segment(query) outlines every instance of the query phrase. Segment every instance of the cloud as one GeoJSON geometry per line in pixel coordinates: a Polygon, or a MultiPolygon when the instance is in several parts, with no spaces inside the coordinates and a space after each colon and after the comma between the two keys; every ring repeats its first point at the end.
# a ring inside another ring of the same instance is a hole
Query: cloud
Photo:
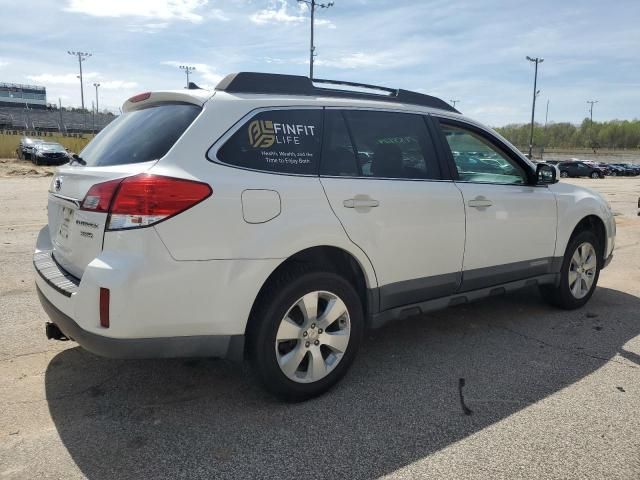
{"type": "Polygon", "coordinates": [[[9,62],[2,60],[0,60],[0,68],[4,67],[9,65],[9,62]]]}
{"type": "MultiPolygon", "coordinates": [[[[54,74],[44,73],[37,75],[28,75],[25,77],[34,82],[34,83],[46,85],[52,84],[57,85],[74,85],[78,84],[79,80],[76,73],[60,74],[54,74]]],[[[87,72],[83,74],[83,80],[87,81],[88,80],[94,79],[100,75],[96,72],[87,72]]]]}
{"type": "MultiPolygon", "coordinates": [[[[78,86],[79,80],[76,73],[62,74],[53,74],[46,73],[38,75],[27,75],[27,78],[34,83],[48,86],[78,86]]],[[[83,79],[85,84],[85,88],[92,83],[100,83],[100,88],[110,90],[130,89],[138,86],[138,82],[122,80],[103,80],[99,78],[103,77],[97,72],[87,72],[83,74],[83,79]]]]}
{"type": "Polygon", "coordinates": [[[128,89],[135,88],[139,83],[131,81],[115,80],[109,81],[100,81],[100,88],[111,90],[128,89]]]}
{"type": "MultiPolygon", "coordinates": [[[[301,24],[308,21],[307,8],[304,4],[300,4],[296,14],[290,14],[288,10],[288,4],[286,0],[277,0],[272,2],[270,8],[264,9],[254,13],[249,17],[250,21],[256,24],[262,25],[269,24],[283,24],[288,25],[301,24]]],[[[336,28],[334,24],[328,20],[315,18],[315,26],[326,26],[330,28],[336,28]]]]}
{"type": "Polygon", "coordinates": [[[64,9],[69,12],[78,13],[99,17],[133,17],[154,18],[166,21],[180,20],[198,23],[202,21],[204,17],[200,12],[207,4],[209,0],[111,0],[107,1],[101,0],[68,0],[67,5],[64,9]]]}
{"type": "Polygon", "coordinates": [[[127,26],[127,30],[130,32],[151,33],[157,33],[165,29],[169,26],[169,22],[163,22],[159,23],[132,24],[127,26]]]}
{"type": "Polygon", "coordinates": [[[383,50],[372,52],[357,52],[345,54],[336,57],[318,58],[314,59],[314,65],[325,66],[340,69],[381,68],[386,69],[412,65],[420,63],[421,58],[413,54],[407,54],[406,49],[393,50],[383,50]]]}

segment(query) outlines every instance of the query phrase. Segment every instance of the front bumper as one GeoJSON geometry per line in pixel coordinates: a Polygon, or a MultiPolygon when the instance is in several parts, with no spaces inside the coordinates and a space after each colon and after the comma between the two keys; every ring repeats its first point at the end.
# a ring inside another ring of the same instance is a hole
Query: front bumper
{"type": "Polygon", "coordinates": [[[210,335],[167,337],[127,339],[106,337],[84,330],[71,318],[62,312],[49,301],[38,287],[36,287],[39,298],[44,310],[50,318],[66,336],[75,341],[85,349],[97,355],[112,358],[161,358],[184,357],[216,357],[242,360],[244,349],[244,335],[210,335]]]}

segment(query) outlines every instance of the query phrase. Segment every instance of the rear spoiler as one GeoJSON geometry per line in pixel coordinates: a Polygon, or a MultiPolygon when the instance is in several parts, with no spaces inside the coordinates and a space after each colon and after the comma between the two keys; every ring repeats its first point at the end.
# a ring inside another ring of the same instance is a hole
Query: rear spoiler
{"type": "Polygon", "coordinates": [[[211,92],[203,89],[184,89],[186,90],[168,91],[146,92],[135,95],[124,102],[122,108],[122,112],[127,112],[137,110],[158,104],[172,102],[187,103],[202,106],[213,96],[215,92],[211,92]]]}

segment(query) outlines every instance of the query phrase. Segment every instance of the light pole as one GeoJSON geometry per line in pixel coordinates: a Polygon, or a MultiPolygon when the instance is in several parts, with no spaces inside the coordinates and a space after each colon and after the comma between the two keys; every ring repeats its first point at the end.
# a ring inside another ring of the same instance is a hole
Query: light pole
{"type": "Polygon", "coordinates": [[[96,96],[96,112],[100,111],[99,110],[99,104],[98,97],[99,99],[98,92],[98,87],[100,87],[100,83],[93,83],[94,88],[95,86],[96,96]]]}
{"type": "Polygon", "coordinates": [[[541,159],[543,159],[544,151],[545,146],[546,148],[546,137],[548,118],[549,108],[549,104],[550,102],[548,98],[546,105],[545,121],[544,128],[543,140],[543,144],[541,152],[541,159]]]}
{"type": "Polygon", "coordinates": [[[84,95],[83,90],[82,67],[82,62],[92,55],[91,53],[76,51],[68,51],[67,54],[78,57],[80,78],[81,96],[81,102],[82,110],[84,110],[84,95]]]}
{"type": "Polygon", "coordinates": [[[189,74],[196,70],[196,67],[190,66],[180,65],[179,68],[185,71],[186,75],[186,80],[187,82],[186,87],[188,90],[189,86],[189,74]]]}
{"type": "Polygon", "coordinates": [[[329,8],[333,6],[335,2],[329,2],[325,4],[316,2],[316,0],[297,0],[300,4],[300,2],[304,3],[308,5],[310,9],[310,19],[311,23],[310,42],[310,69],[309,78],[313,80],[313,65],[315,53],[314,38],[314,17],[316,8],[329,8]]]}
{"type": "Polygon", "coordinates": [[[593,144],[593,132],[592,134],[593,126],[593,110],[594,104],[598,103],[598,100],[590,100],[586,102],[591,106],[589,106],[590,116],[590,127],[589,131],[590,143],[593,144]]]}
{"type": "Polygon", "coordinates": [[[449,101],[451,102],[454,109],[455,109],[456,105],[456,104],[460,102],[460,100],[456,100],[452,99],[449,101]]]}
{"type": "Polygon", "coordinates": [[[534,85],[533,92],[533,97],[531,117],[530,137],[529,148],[529,159],[532,159],[533,139],[534,127],[535,105],[538,92],[537,87],[537,80],[538,64],[543,62],[545,59],[537,57],[533,58],[526,55],[527,60],[535,63],[534,85]]]}

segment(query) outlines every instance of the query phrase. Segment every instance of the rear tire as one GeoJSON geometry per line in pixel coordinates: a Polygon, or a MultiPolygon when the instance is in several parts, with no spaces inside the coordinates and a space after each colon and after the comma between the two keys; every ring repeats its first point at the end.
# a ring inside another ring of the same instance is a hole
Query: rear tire
{"type": "Polygon", "coordinates": [[[564,171],[561,171],[560,173],[560,177],[563,178],[568,178],[569,176],[568,172],[564,171]]]}
{"type": "Polygon", "coordinates": [[[301,401],[320,395],[328,390],[344,376],[354,359],[360,345],[364,329],[364,317],[361,299],[352,285],[345,279],[336,273],[305,268],[291,268],[279,274],[262,293],[252,312],[247,339],[247,352],[256,373],[265,388],[278,397],[287,401],[301,401]]]}
{"type": "Polygon", "coordinates": [[[600,178],[600,174],[599,173],[594,171],[594,172],[591,173],[590,176],[592,179],[596,179],[600,178]]]}
{"type": "Polygon", "coordinates": [[[560,280],[558,285],[544,285],[539,288],[545,300],[558,307],[569,310],[580,308],[588,302],[596,287],[602,262],[601,255],[601,247],[595,234],[588,230],[583,230],[574,235],[570,240],[565,253],[560,273],[560,280]]]}

